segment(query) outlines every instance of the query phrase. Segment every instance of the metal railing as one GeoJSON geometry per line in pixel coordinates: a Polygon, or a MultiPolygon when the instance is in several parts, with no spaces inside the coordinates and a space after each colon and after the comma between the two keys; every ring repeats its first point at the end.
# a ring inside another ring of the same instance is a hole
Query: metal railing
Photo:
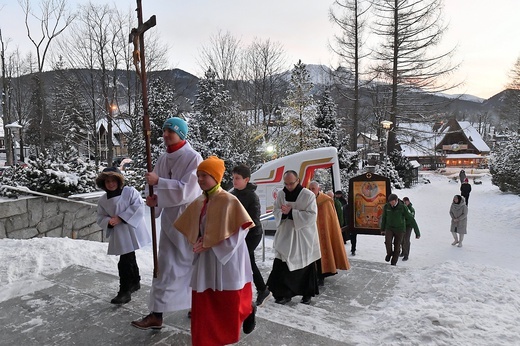
{"type": "MultiPolygon", "coordinates": [[[[262,246],[262,262],[265,262],[265,228],[263,227],[262,246]]],[[[266,221],[272,218],[273,216],[273,212],[269,212],[269,213],[262,214],[260,217],[260,222],[266,221]]]]}
{"type": "Polygon", "coordinates": [[[29,194],[41,196],[65,201],[70,202],[81,204],[93,207],[97,207],[97,204],[87,202],[58,196],[53,195],[39,192],[31,190],[28,188],[23,186],[19,186],[15,187],[7,185],[2,185],[1,184],[0,189],[8,189],[29,194]]]}

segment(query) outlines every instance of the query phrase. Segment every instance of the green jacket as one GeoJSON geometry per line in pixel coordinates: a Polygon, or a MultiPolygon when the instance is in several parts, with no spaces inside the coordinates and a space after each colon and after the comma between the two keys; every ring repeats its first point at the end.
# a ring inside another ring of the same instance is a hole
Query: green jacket
{"type": "MultiPolygon", "coordinates": [[[[411,201],[408,206],[407,206],[410,212],[415,219],[415,209],[413,207],[411,201]]],[[[409,229],[413,227],[413,224],[406,222],[406,229],[409,229]]],[[[420,234],[419,230],[414,228],[414,233],[415,231],[416,236],[420,236],[420,234]]]]}
{"type": "Polygon", "coordinates": [[[406,205],[399,199],[397,206],[393,207],[389,204],[391,203],[386,203],[384,207],[381,222],[381,231],[391,230],[395,232],[405,232],[407,223],[414,228],[416,235],[420,236],[420,232],[417,224],[414,217],[406,205]]]}
{"type": "Polygon", "coordinates": [[[338,199],[334,198],[334,203],[335,207],[339,222],[341,227],[345,226],[343,211],[341,202],[338,199]]]}

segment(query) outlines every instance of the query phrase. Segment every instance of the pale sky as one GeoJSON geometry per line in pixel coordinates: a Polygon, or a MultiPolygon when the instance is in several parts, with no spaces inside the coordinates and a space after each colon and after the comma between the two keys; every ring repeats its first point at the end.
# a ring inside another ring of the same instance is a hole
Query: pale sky
{"type": "MultiPolygon", "coordinates": [[[[157,17],[157,26],[153,28],[170,47],[170,67],[182,69],[198,76],[203,75],[197,61],[202,47],[209,44],[210,37],[215,36],[219,30],[229,33],[241,41],[245,48],[256,37],[281,43],[286,51],[288,70],[300,59],[306,64],[318,64],[333,65],[335,57],[328,47],[336,29],[327,17],[332,0],[264,0],[260,1],[242,0],[147,0],[142,0],[145,21],[154,13],[157,17]]],[[[461,67],[452,77],[455,82],[464,82],[463,87],[449,93],[466,93],[487,99],[503,90],[509,80],[509,73],[520,54],[520,26],[517,21],[520,8],[520,0],[445,0],[444,18],[450,25],[443,41],[444,50],[458,46],[454,62],[461,62],[461,67]]],[[[22,51],[28,51],[31,47],[25,33],[22,13],[16,0],[0,0],[0,26],[4,39],[11,38],[8,49],[18,45],[22,51]]],[[[129,0],[117,0],[118,6],[124,9],[134,9],[137,2],[129,0]]],[[[88,2],[83,0],[74,0],[71,4],[88,2]]],[[[93,0],[94,4],[108,1],[93,0]]]]}

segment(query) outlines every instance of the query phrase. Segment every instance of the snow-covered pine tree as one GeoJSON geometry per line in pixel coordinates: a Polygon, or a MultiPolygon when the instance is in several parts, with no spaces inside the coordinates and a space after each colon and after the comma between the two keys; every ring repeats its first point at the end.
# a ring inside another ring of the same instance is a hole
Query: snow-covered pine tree
{"type": "Polygon", "coordinates": [[[224,160],[226,165],[226,171],[223,181],[223,186],[229,189],[231,181],[231,171],[234,166],[240,163],[251,165],[255,162],[261,137],[257,127],[252,124],[247,117],[236,105],[232,104],[228,91],[224,89],[223,85],[216,77],[215,72],[210,69],[205,74],[205,78],[200,80],[198,86],[198,92],[194,106],[195,112],[188,117],[189,130],[188,137],[193,147],[205,158],[211,155],[215,155],[224,160]]]}
{"type": "Polygon", "coordinates": [[[403,180],[399,175],[398,171],[396,170],[392,161],[388,155],[385,155],[382,163],[375,167],[375,173],[389,178],[392,189],[401,189],[405,187],[405,184],[403,180]]]}
{"type": "Polygon", "coordinates": [[[317,102],[317,116],[315,122],[315,124],[318,130],[318,145],[321,147],[333,146],[334,147],[339,148],[338,137],[338,125],[336,121],[337,115],[337,106],[332,97],[329,89],[328,88],[324,91],[322,99],[317,102]]]}
{"type": "Polygon", "coordinates": [[[409,188],[412,183],[412,170],[413,168],[408,158],[403,156],[401,152],[397,150],[393,150],[389,155],[390,160],[398,174],[401,178],[404,183],[404,187],[409,188]]]}
{"type": "MultiPolygon", "coordinates": [[[[151,132],[150,139],[150,147],[152,167],[158,158],[165,150],[162,138],[162,127],[166,119],[177,115],[177,111],[178,107],[175,103],[175,95],[173,87],[166,82],[161,77],[150,79],[148,91],[148,112],[151,132]]],[[[143,120],[142,95],[135,103],[133,112],[128,120],[131,131],[127,138],[129,156],[134,160],[132,170],[123,172],[125,176],[126,183],[141,191],[145,188],[145,184],[144,175],[147,170],[146,145],[143,130],[143,120]]]]}
{"type": "Polygon", "coordinates": [[[55,144],[51,147],[57,150],[53,155],[59,155],[60,152],[67,153],[74,152],[77,156],[82,148],[86,150],[88,127],[89,108],[82,94],[79,82],[76,75],[69,73],[62,69],[62,65],[58,63],[55,68],[56,72],[52,89],[52,103],[49,109],[49,117],[52,123],[53,131],[52,139],[55,144]]]}
{"type": "Polygon", "coordinates": [[[511,192],[520,195],[520,136],[511,132],[509,135],[509,140],[496,147],[490,158],[489,164],[490,172],[492,176],[492,184],[497,185],[502,192],[511,192]]]}
{"type": "Polygon", "coordinates": [[[150,120],[151,136],[151,145],[158,146],[162,144],[162,126],[167,119],[177,115],[177,106],[175,103],[175,93],[173,87],[167,83],[162,78],[158,77],[150,80],[148,92],[148,108],[150,120]]]}
{"type": "Polygon", "coordinates": [[[315,125],[316,111],[316,107],[312,93],[313,84],[309,73],[305,65],[299,60],[292,70],[289,88],[285,102],[288,107],[283,115],[283,123],[277,137],[278,145],[278,150],[283,156],[297,152],[310,149],[317,147],[317,130],[315,125]]]}

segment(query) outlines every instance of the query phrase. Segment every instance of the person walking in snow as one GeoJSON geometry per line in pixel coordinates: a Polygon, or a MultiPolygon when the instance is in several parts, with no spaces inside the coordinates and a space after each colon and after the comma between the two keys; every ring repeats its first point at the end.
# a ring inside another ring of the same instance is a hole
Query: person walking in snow
{"type": "Polygon", "coordinates": [[[471,186],[469,183],[468,178],[465,178],[461,185],[460,189],[461,193],[461,196],[464,197],[465,201],[465,203],[468,207],[469,203],[469,198],[471,190],[471,186]]]}
{"type": "Polygon", "coordinates": [[[151,207],[155,207],[155,217],[160,217],[161,223],[158,251],[158,278],[153,278],[148,307],[151,312],[141,320],[131,321],[132,326],[141,329],[162,329],[163,313],[191,308],[191,292],[190,283],[192,271],[193,249],[184,236],[175,228],[173,224],[180,214],[186,209],[188,205],[200,195],[201,191],[197,183],[196,168],[202,160],[201,155],[194,150],[186,139],[188,128],[186,121],[177,117],[173,117],[166,120],[163,125],[163,139],[166,150],[158,159],[153,171],[145,174],[146,183],[154,187],[154,195],[146,197],[146,204],[151,207]]]}
{"type": "Polygon", "coordinates": [[[139,193],[134,187],[124,186],[124,177],[117,167],[110,167],[103,170],[96,179],[96,185],[106,192],[98,201],[97,214],[97,223],[104,231],[109,241],[107,255],[119,255],[118,269],[120,285],[118,295],[111,300],[111,304],[125,304],[131,300],[131,293],[140,289],[140,276],[135,254],[136,250],[151,243],[151,236],[146,227],[144,215],[145,205],[139,193]]]}
{"type": "Polygon", "coordinates": [[[454,240],[452,245],[458,245],[458,247],[462,247],[464,236],[467,232],[467,222],[468,208],[464,200],[464,197],[459,195],[455,195],[452,202],[449,213],[451,218],[451,225],[450,230],[453,236],[454,240]]]}
{"type": "Polygon", "coordinates": [[[319,238],[321,257],[316,263],[317,267],[318,285],[324,286],[325,278],[329,276],[336,275],[338,269],[343,270],[350,270],[350,265],[346,253],[345,247],[342,240],[341,228],[338,220],[333,198],[320,191],[320,184],[316,181],[311,181],[308,188],[316,195],[317,213],[317,226],[319,238]]]}
{"type": "Polygon", "coordinates": [[[277,228],[273,242],[273,247],[275,255],[271,272],[268,279],[267,284],[275,299],[275,303],[283,305],[289,303],[294,296],[303,295],[301,303],[308,305],[311,303],[311,298],[319,293],[316,262],[321,256],[317,223],[317,212],[316,195],[301,185],[297,172],[288,169],[283,175],[284,189],[278,192],[273,208],[277,228]]]}
{"type": "Polygon", "coordinates": [[[258,187],[254,184],[250,183],[251,172],[248,166],[242,164],[233,168],[232,172],[233,178],[233,189],[231,192],[242,204],[254,222],[255,226],[249,229],[246,239],[253,275],[253,280],[257,293],[256,305],[261,306],[272,295],[267,287],[261,273],[256,264],[255,255],[255,250],[262,239],[263,235],[263,229],[260,220],[261,209],[259,197],[255,192],[258,187]]]}
{"type": "MultiPolygon", "coordinates": [[[[403,261],[407,261],[409,256],[411,243],[410,241],[411,235],[411,233],[413,226],[410,222],[406,221],[406,231],[402,241],[402,246],[401,257],[403,257],[403,261]]],[[[415,210],[413,207],[411,202],[408,197],[404,197],[403,202],[415,219],[415,210]]],[[[416,234],[416,239],[420,239],[420,234],[418,230],[414,228],[415,236],[416,234]]]]}
{"type": "Polygon", "coordinates": [[[462,169],[459,173],[459,180],[461,184],[463,183],[466,178],[466,174],[465,170],[462,169]]]}
{"type": "Polygon", "coordinates": [[[225,170],[224,161],[215,156],[211,156],[199,164],[197,171],[198,182],[203,193],[187,207],[174,223],[175,227],[183,234],[191,245],[194,253],[193,272],[191,279],[192,301],[191,333],[193,346],[224,345],[235,343],[240,340],[240,328],[246,334],[252,333],[256,325],[255,318],[256,307],[252,299],[252,271],[246,243],[246,237],[249,228],[254,226],[252,219],[236,197],[224,190],[220,186],[225,170]]]}
{"type": "Polygon", "coordinates": [[[391,265],[396,265],[398,261],[402,240],[405,234],[407,222],[411,225],[420,236],[419,228],[413,216],[405,204],[399,200],[397,195],[392,193],[388,197],[388,203],[384,204],[381,222],[381,232],[385,237],[386,254],[385,261],[390,262],[391,260],[391,265]]]}

